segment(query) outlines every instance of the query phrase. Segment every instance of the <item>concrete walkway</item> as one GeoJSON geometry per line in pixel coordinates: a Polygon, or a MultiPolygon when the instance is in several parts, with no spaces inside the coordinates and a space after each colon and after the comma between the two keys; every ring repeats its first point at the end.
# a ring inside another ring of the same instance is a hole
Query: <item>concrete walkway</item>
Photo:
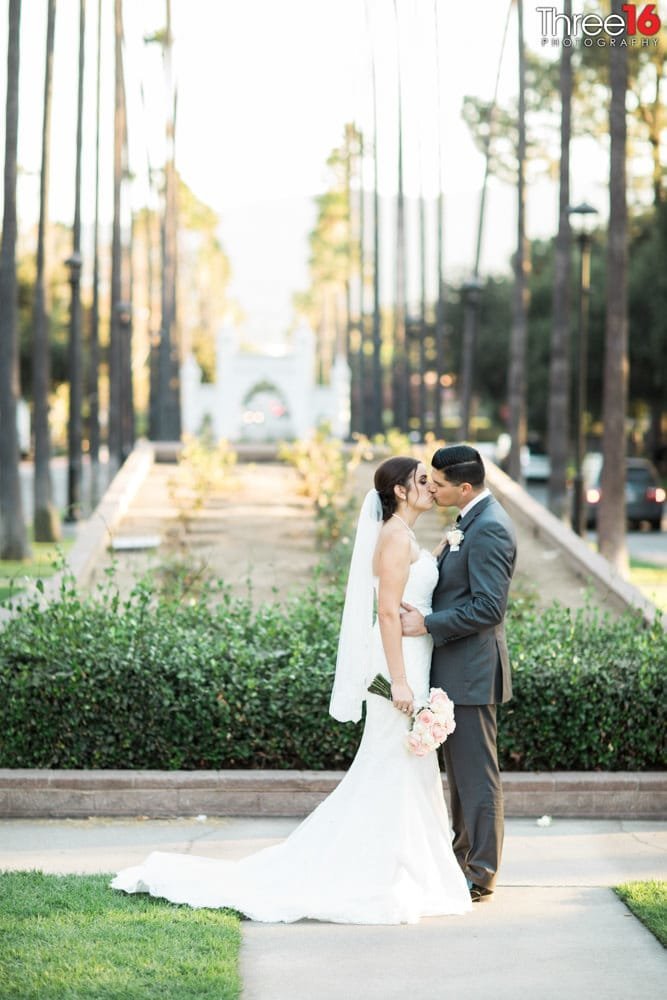
{"type": "MultiPolygon", "coordinates": [[[[609,887],[627,880],[667,878],[667,824],[651,821],[555,819],[549,827],[538,827],[534,819],[509,819],[500,885],[493,901],[476,905],[467,916],[429,919],[417,925],[395,927],[334,925],[307,921],[292,925],[245,923],[242,968],[245,1000],[392,1000],[427,995],[437,1000],[549,1000],[553,999],[652,1000],[662,994],[667,973],[667,952],[615,897],[609,887]]],[[[200,816],[171,820],[6,820],[0,823],[0,869],[39,869],[50,872],[110,872],[141,860],[151,849],[171,850],[221,858],[237,858],[286,836],[298,821],[293,819],[225,819],[200,816]]]]}

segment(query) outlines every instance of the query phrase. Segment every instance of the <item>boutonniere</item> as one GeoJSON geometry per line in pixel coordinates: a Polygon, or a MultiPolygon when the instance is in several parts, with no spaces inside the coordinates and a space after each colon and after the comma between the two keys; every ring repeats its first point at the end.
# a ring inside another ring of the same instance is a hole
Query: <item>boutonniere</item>
{"type": "Polygon", "coordinates": [[[458,551],[464,538],[464,532],[459,528],[454,528],[446,533],[446,540],[452,552],[458,551]]]}

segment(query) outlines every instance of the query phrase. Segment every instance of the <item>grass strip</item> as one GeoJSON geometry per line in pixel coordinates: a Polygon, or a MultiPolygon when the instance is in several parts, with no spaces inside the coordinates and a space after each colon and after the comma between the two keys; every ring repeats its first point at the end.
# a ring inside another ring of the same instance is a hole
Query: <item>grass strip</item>
{"type": "Polygon", "coordinates": [[[240,926],[238,916],[225,910],[195,910],[142,895],[127,895],[109,889],[110,875],[51,875],[33,872],[0,872],[0,997],[27,1000],[146,1000],[153,998],[176,1000],[238,1000],[241,990],[239,971],[240,926]]]}
{"type": "Polygon", "coordinates": [[[25,561],[7,560],[0,562],[0,602],[7,601],[17,596],[24,591],[28,584],[39,579],[45,580],[54,575],[62,565],[64,559],[74,543],[74,539],[66,538],[57,543],[39,542],[30,541],[31,557],[25,561]]]}
{"type": "Polygon", "coordinates": [[[639,920],[651,931],[664,947],[667,947],[667,881],[657,880],[642,882],[630,882],[617,886],[614,890],[619,897],[639,920]]]}

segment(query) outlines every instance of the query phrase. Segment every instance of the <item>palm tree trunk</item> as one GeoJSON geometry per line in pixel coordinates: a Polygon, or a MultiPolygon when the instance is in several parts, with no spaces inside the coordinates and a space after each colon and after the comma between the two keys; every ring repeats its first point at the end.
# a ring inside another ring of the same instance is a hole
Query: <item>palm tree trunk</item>
{"type": "MultiPolygon", "coordinates": [[[[373,259],[373,307],[372,330],[372,409],[373,417],[369,430],[373,433],[382,433],[384,429],[383,411],[384,403],[381,349],[382,345],[381,330],[380,279],[381,268],[380,255],[380,205],[378,183],[378,136],[377,113],[377,73],[373,41],[371,36],[373,127],[373,259]]],[[[368,7],[366,9],[368,18],[368,7]]]]}
{"type": "Polygon", "coordinates": [[[20,560],[28,557],[29,553],[21,496],[17,423],[17,405],[19,393],[16,250],[17,228],[16,203],[20,35],[21,0],[9,0],[8,18],[7,70],[3,224],[0,248],[0,559],[20,560]]]}
{"type": "Polygon", "coordinates": [[[519,64],[518,136],[517,231],[517,247],[514,260],[513,316],[510,343],[510,360],[508,386],[509,429],[511,440],[509,459],[509,474],[517,481],[521,479],[521,449],[526,439],[526,374],[525,370],[528,300],[529,294],[527,278],[529,265],[525,231],[525,187],[526,142],[525,101],[525,52],[523,26],[523,0],[517,0],[519,64]]]}
{"type": "Polygon", "coordinates": [[[91,510],[96,507],[100,497],[99,464],[100,434],[99,407],[99,375],[100,353],[99,326],[99,222],[100,134],[101,68],[101,30],[102,0],[98,0],[97,13],[97,42],[96,109],[95,170],[95,187],[93,241],[93,290],[90,333],[90,350],[88,384],[89,416],[89,436],[91,472],[91,510]]]}
{"type": "Polygon", "coordinates": [[[53,504],[52,483],[50,467],[51,450],[49,426],[50,352],[49,317],[47,313],[45,283],[45,233],[48,220],[48,194],[49,180],[53,58],[55,27],[55,0],[48,0],[42,136],[42,146],[40,180],[40,200],[33,323],[33,353],[34,505],[33,530],[35,541],[50,542],[59,540],[61,536],[59,516],[53,504]]]}
{"type": "MultiPolygon", "coordinates": [[[[121,248],[121,273],[122,305],[119,303],[121,338],[120,354],[121,358],[121,457],[123,462],[127,459],[134,445],[134,406],[132,372],[132,274],[134,223],[132,216],[125,246],[121,248]]],[[[123,66],[121,61],[122,112],[123,134],[121,202],[130,201],[123,193],[130,184],[128,135],[127,124],[127,101],[123,66]]]]}
{"type": "MultiPolygon", "coordinates": [[[[446,356],[446,303],[444,269],[444,236],[443,232],[444,200],[444,194],[442,190],[442,182],[440,182],[436,205],[437,217],[436,253],[437,257],[437,296],[435,326],[436,369],[437,379],[435,386],[435,434],[438,439],[442,439],[444,435],[443,402],[443,378],[445,374],[446,356]]],[[[437,157],[440,164],[440,151],[437,157]]]]}
{"type": "MultiPolygon", "coordinates": [[[[628,275],[626,177],[627,124],[626,120],[627,48],[617,46],[609,49],[611,94],[610,99],[610,202],[607,265],[607,282],[603,400],[603,466],[598,527],[600,552],[621,572],[627,572],[625,491],[626,423],[628,386],[628,275]]],[[[621,4],[617,0],[611,5],[614,12],[621,14],[621,4]]]]}
{"type": "Polygon", "coordinates": [[[113,179],[113,212],[112,235],[109,364],[109,419],[108,423],[109,471],[112,476],[122,463],[122,342],[121,319],[119,308],[122,298],[121,204],[123,135],[124,135],[122,80],[122,47],[123,39],[122,0],[115,0],[114,7],[115,69],[113,179]]]}
{"type": "MultiPolygon", "coordinates": [[[[563,44],[561,48],[560,75],[561,127],[560,144],[559,223],[555,245],[548,411],[548,452],[550,459],[550,474],[548,490],[549,509],[560,519],[567,516],[567,467],[570,431],[570,285],[571,230],[568,210],[570,199],[569,159],[570,155],[572,84],[572,48],[563,44]]],[[[571,0],[564,0],[564,14],[569,24],[572,8],[571,0]]]]}
{"type": "Polygon", "coordinates": [[[424,440],[427,429],[426,424],[426,384],[424,378],[427,366],[426,361],[427,312],[426,289],[426,214],[425,197],[422,189],[419,200],[419,256],[420,278],[420,314],[418,327],[419,345],[419,422],[421,439],[424,440]]]}
{"type": "Polygon", "coordinates": [[[436,233],[437,279],[437,298],[435,320],[435,346],[437,379],[434,392],[435,422],[435,435],[440,439],[444,437],[442,384],[441,380],[445,373],[445,326],[446,314],[444,272],[444,247],[443,228],[444,200],[442,170],[442,124],[441,101],[440,40],[438,12],[438,0],[434,0],[434,34],[436,50],[436,91],[437,169],[438,183],[436,233]]]}
{"type": "Polygon", "coordinates": [[[475,356],[482,284],[480,277],[481,254],[484,231],[487,193],[491,169],[491,146],[494,136],[498,102],[498,97],[506,43],[513,1],[509,2],[498,57],[493,97],[488,114],[488,127],[484,151],[485,165],[479,201],[474,264],[471,278],[463,285],[464,307],[464,319],[462,343],[459,398],[460,402],[460,439],[465,441],[471,437],[471,427],[475,356]]]}
{"type": "Polygon", "coordinates": [[[395,286],[393,402],[394,426],[403,431],[407,431],[409,418],[408,385],[408,371],[406,351],[406,254],[405,211],[403,156],[403,131],[400,38],[397,0],[394,0],[394,4],[397,38],[397,99],[398,121],[398,150],[397,177],[398,181],[396,227],[395,286]]]}
{"type": "Polygon", "coordinates": [[[176,96],[172,74],[171,2],[166,0],[166,27],[164,45],[165,85],[170,111],[166,127],[167,157],[165,167],[164,213],[162,245],[163,250],[162,269],[162,306],[161,335],[158,359],[158,440],[179,440],[181,435],[179,374],[180,359],[177,338],[176,296],[177,238],[177,199],[175,161],[175,138],[176,96]]]}
{"type": "Polygon", "coordinates": [[[362,434],[368,434],[370,429],[369,410],[369,388],[367,364],[367,355],[365,350],[367,337],[365,281],[366,275],[366,256],[365,237],[366,215],[364,180],[364,134],[359,130],[358,163],[359,194],[358,199],[358,242],[359,308],[359,354],[360,410],[359,429],[362,434]]]}
{"type": "Polygon", "coordinates": [[[346,124],[344,139],[345,175],[345,197],[346,201],[345,218],[347,251],[344,281],[345,323],[344,354],[350,370],[350,431],[360,431],[361,383],[359,369],[360,352],[355,344],[352,302],[352,273],[353,265],[352,254],[354,226],[352,196],[352,182],[353,135],[352,126],[346,124]]]}
{"type": "Polygon", "coordinates": [[[80,284],[81,264],[81,170],[83,119],[83,98],[85,39],[85,0],[79,0],[79,44],[75,186],[73,233],[73,248],[70,260],[71,306],[68,361],[69,367],[68,476],[68,491],[67,520],[77,520],[81,512],[82,446],[82,334],[80,284]]]}

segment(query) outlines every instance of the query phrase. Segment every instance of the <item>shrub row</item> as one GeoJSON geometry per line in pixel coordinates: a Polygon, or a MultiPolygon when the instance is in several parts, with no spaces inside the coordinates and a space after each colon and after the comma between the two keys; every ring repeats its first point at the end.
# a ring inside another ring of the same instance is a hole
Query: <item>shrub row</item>
{"type": "MultiPolygon", "coordinates": [[[[271,768],[342,769],[350,763],[360,739],[361,725],[340,725],[327,716],[341,606],[341,588],[322,585],[283,605],[265,605],[254,611],[249,600],[232,597],[226,588],[209,586],[185,603],[157,596],[151,585],[142,582],[123,603],[110,585],[95,597],[84,598],[67,584],[57,601],[42,609],[36,601],[3,626],[0,638],[0,767],[200,769],[204,768],[271,768]]],[[[508,770],[597,769],[620,770],[660,769],[665,766],[667,636],[659,623],[646,629],[634,616],[615,621],[555,606],[540,613],[519,600],[511,608],[508,632],[514,669],[515,699],[499,711],[501,767],[508,770]]]]}

